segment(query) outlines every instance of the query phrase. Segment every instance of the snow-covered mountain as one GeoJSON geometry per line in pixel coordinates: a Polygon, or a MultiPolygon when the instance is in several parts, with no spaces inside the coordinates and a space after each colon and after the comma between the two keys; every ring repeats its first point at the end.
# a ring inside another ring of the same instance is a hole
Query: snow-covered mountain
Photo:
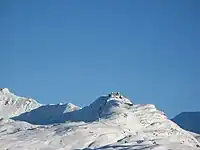
{"type": "Polygon", "coordinates": [[[18,118],[19,121],[22,118],[24,118],[20,116],[26,116],[27,118],[25,121],[35,124],[35,123],[40,122],[37,124],[48,124],[48,122],[53,123],[55,123],[55,119],[65,113],[80,109],[79,107],[74,105],[70,103],[64,104],[59,104],[43,105],[34,100],[30,98],[28,98],[17,96],[11,92],[6,88],[2,88],[4,89],[0,89],[0,118],[11,118],[13,119],[18,118]],[[34,122],[34,118],[38,120],[39,121],[34,122]],[[32,121],[28,121],[29,118],[32,121]]]}
{"type": "Polygon", "coordinates": [[[26,113],[25,113],[13,118],[15,120],[25,121],[34,124],[46,124],[59,123],[63,123],[67,121],[80,121],[89,122],[96,121],[100,118],[104,118],[108,116],[112,111],[113,108],[123,108],[121,107],[114,107],[121,104],[123,104],[132,105],[131,101],[125,98],[113,98],[106,95],[105,96],[101,96],[95,101],[92,104],[81,109],[79,107],[72,104],[71,103],[62,105],[45,105],[26,113]],[[76,110],[78,111],[73,111],[76,110]]]}
{"type": "Polygon", "coordinates": [[[81,108],[71,104],[57,105],[44,105],[36,108],[30,111],[14,117],[13,119],[0,119],[0,149],[15,150],[31,150],[35,149],[48,150],[102,150],[107,149],[130,150],[128,149],[137,150],[192,150],[199,150],[200,145],[194,135],[189,132],[184,130],[165,116],[163,112],[159,111],[153,104],[142,105],[134,104],[128,98],[124,97],[118,93],[113,93],[111,94],[100,97],[88,106],[81,108]]]}
{"type": "Polygon", "coordinates": [[[181,113],[172,119],[173,121],[186,130],[191,131],[196,133],[200,133],[200,112],[184,112],[182,113],[181,113]]]}
{"type": "Polygon", "coordinates": [[[17,96],[9,91],[7,88],[3,88],[1,89],[0,90],[0,118],[9,118],[15,116],[17,116],[25,112],[27,112],[39,107],[40,107],[40,104],[34,100],[30,98],[21,97],[17,96]]]}

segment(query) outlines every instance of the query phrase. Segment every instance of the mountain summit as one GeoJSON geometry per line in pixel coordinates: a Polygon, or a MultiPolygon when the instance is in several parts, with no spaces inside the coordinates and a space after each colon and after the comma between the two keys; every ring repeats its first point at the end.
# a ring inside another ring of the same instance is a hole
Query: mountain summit
{"type": "Polygon", "coordinates": [[[0,88],[0,93],[5,93],[3,94],[7,93],[11,93],[10,92],[8,88],[0,88]]]}

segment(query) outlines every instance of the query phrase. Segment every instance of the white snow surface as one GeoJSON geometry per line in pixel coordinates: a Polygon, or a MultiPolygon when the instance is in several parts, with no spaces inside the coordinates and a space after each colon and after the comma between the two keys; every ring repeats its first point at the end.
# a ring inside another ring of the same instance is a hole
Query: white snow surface
{"type": "MultiPolygon", "coordinates": [[[[196,138],[198,134],[193,134],[180,128],[179,126],[170,120],[152,104],[142,105],[133,104],[130,100],[124,97],[120,98],[115,98],[107,96],[102,96],[88,106],[80,108],[70,103],[59,105],[48,105],[38,106],[25,113],[21,112],[20,115],[8,120],[8,114],[0,120],[0,150],[84,150],[132,150],[198,150],[200,144],[196,138]]],[[[7,107],[2,104],[0,111],[2,111],[2,107],[7,107]]]]}
{"type": "Polygon", "coordinates": [[[200,134],[188,131],[189,132],[200,142],[200,134]]]}

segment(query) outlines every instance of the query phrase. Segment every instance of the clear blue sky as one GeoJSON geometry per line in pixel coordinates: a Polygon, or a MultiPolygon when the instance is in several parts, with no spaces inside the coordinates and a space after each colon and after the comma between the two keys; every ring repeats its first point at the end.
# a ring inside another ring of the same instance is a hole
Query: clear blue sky
{"type": "Polygon", "coordinates": [[[17,94],[23,96],[31,97],[42,103],[48,103],[71,102],[77,105],[82,106],[89,104],[102,94],[106,94],[112,91],[119,91],[133,100],[133,102],[142,104],[151,103],[155,104],[159,109],[163,110],[171,117],[183,111],[200,111],[200,4],[200,0],[178,0],[160,1],[108,0],[92,1],[73,0],[69,1],[61,0],[56,1],[50,0],[36,0],[32,1],[24,0],[1,0],[0,5],[0,87],[7,87],[17,94]]]}

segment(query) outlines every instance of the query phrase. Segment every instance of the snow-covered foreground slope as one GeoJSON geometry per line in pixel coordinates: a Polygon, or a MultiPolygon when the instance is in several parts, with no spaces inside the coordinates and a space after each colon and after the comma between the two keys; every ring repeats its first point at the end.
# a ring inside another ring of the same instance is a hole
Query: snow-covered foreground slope
{"type": "MultiPolygon", "coordinates": [[[[3,119],[0,122],[0,149],[4,150],[31,150],[35,149],[48,150],[80,150],[84,149],[93,150],[93,149],[98,150],[110,149],[126,150],[130,149],[134,150],[138,149],[145,150],[198,150],[200,144],[192,134],[182,129],[177,125],[171,121],[160,111],[153,105],[134,105],[129,99],[122,97],[114,97],[110,96],[102,96],[95,101],[90,105],[81,109],[74,110],[74,106],[72,105],[72,111],[62,111],[54,116],[48,109],[52,110],[52,107],[40,107],[33,110],[31,112],[25,113],[14,119],[17,120],[25,120],[23,121],[18,121],[3,119]],[[49,122],[42,121],[41,117],[44,119],[49,115],[41,113],[48,113],[52,115],[53,120],[58,123],[53,123],[52,118],[49,122]],[[34,123],[35,125],[27,123],[28,122],[34,123]]],[[[57,112],[55,108],[53,112],[57,112]]]]}
{"type": "Polygon", "coordinates": [[[186,130],[191,131],[196,133],[200,133],[200,112],[185,112],[181,113],[174,118],[172,120],[180,126],[186,130]]]}
{"type": "Polygon", "coordinates": [[[181,135],[174,133],[170,136],[166,135],[165,137],[157,135],[153,135],[154,129],[150,135],[150,131],[142,131],[143,127],[138,125],[134,130],[134,121],[132,125],[127,125],[131,123],[121,118],[118,121],[115,119],[111,120],[102,120],[99,122],[85,123],[81,122],[77,123],[69,123],[53,125],[44,126],[35,126],[25,123],[14,122],[10,122],[4,123],[4,128],[0,127],[0,149],[15,150],[27,150],[31,149],[54,150],[76,150],[86,149],[90,150],[95,149],[121,149],[134,149],[151,150],[149,149],[160,150],[178,149],[187,150],[192,150],[199,149],[195,146],[191,146],[198,143],[189,135],[181,135]],[[181,144],[181,138],[187,142],[181,144]],[[123,121],[123,124],[119,123],[119,121],[123,121]],[[8,130],[5,129],[7,126],[8,130]]]}

